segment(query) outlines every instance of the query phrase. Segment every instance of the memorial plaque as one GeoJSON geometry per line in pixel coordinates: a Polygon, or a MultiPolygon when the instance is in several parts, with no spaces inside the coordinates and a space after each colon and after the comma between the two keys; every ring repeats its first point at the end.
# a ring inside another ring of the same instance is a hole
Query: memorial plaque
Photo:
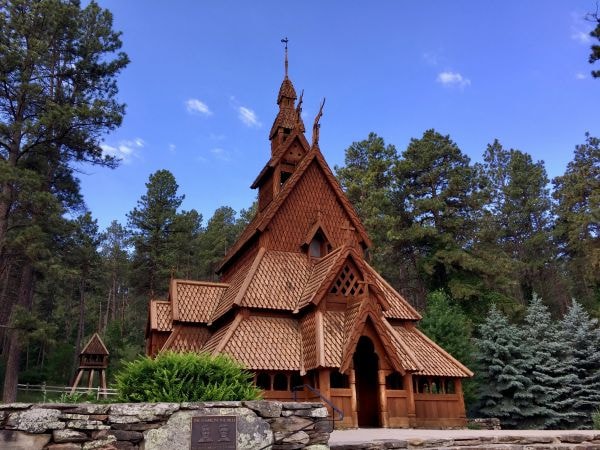
{"type": "Polygon", "coordinates": [[[200,416],[192,418],[191,430],[191,450],[237,450],[237,416],[224,416],[214,415],[212,416],[200,416]]]}

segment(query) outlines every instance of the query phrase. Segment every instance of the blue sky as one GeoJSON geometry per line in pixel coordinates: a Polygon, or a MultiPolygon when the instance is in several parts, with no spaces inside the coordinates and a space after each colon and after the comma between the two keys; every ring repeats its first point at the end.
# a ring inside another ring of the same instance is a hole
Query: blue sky
{"type": "Polygon", "coordinates": [[[248,188],[269,157],[268,133],[277,110],[276,97],[283,75],[283,37],[289,37],[289,74],[298,92],[304,89],[304,112],[308,130],[323,96],[327,99],[321,123],[320,146],[331,167],[343,164],[345,148],[374,131],[402,151],[413,136],[418,138],[430,127],[451,137],[472,160],[479,161],[487,144],[498,138],[505,147],[529,152],[535,160],[544,160],[550,177],[562,174],[577,144],[583,143],[585,131],[600,136],[599,122],[600,79],[589,78],[592,67],[587,61],[591,42],[587,35],[593,26],[582,17],[595,8],[594,0],[547,1],[369,1],[237,2],[227,1],[98,0],[101,6],[110,9],[132,63],[119,77],[120,99],[128,105],[122,128],[104,138],[104,150],[124,159],[119,168],[112,170],[87,166],[81,176],[83,193],[89,209],[103,229],[114,219],[126,223],[126,215],[144,192],[149,175],[159,169],[170,169],[186,197],[182,209],[198,209],[207,221],[218,206],[227,205],[237,210],[251,205],[256,192],[248,188]]]}

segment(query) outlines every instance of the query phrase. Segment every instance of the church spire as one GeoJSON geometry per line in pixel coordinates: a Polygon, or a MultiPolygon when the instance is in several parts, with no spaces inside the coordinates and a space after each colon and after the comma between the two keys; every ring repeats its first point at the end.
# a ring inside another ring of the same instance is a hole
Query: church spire
{"type": "Polygon", "coordinates": [[[296,128],[297,121],[296,118],[297,114],[295,108],[295,100],[297,99],[297,95],[293,85],[288,76],[288,41],[287,37],[280,41],[285,44],[285,67],[284,77],[278,94],[277,103],[279,106],[279,112],[274,122],[269,135],[269,139],[273,140],[281,132],[285,134],[290,134],[291,131],[296,128]]]}

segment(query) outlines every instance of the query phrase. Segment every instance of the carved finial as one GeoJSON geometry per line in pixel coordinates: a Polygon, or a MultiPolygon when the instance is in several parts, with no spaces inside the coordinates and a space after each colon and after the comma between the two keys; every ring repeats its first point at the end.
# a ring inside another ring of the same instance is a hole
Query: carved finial
{"type": "Polygon", "coordinates": [[[319,111],[314,121],[313,127],[312,146],[318,146],[319,136],[320,123],[319,122],[323,114],[323,108],[325,103],[325,99],[324,97],[319,110],[319,111]]]}
{"type": "Polygon", "coordinates": [[[285,44],[285,78],[289,77],[288,76],[288,41],[289,41],[287,37],[284,38],[280,41],[285,44]]]}

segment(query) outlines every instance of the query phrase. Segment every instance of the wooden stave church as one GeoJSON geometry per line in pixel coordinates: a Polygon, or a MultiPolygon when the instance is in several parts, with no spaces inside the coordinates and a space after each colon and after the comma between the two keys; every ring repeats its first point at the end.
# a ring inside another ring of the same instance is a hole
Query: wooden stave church
{"type": "MultiPolygon", "coordinates": [[[[270,132],[271,157],[251,187],[259,190],[257,214],[227,254],[216,271],[222,279],[220,283],[175,279],[170,281],[168,301],[150,300],[145,351],[152,356],[163,350],[226,353],[241,362],[252,371],[265,399],[292,400],[292,387],[304,384],[314,387],[345,414],[341,427],[458,427],[467,425],[461,381],[474,374],[417,329],[419,313],[368,264],[364,257],[371,244],[366,230],[323,157],[318,142],[322,105],[313,127],[312,145],[306,139],[302,116],[302,94],[297,104],[296,92],[289,77],[286,48],[285,74],[277,99],[279,110],[270,132]]],[[[310,398],[311,392],[304,389],[299,398],[310,398]]]]}

